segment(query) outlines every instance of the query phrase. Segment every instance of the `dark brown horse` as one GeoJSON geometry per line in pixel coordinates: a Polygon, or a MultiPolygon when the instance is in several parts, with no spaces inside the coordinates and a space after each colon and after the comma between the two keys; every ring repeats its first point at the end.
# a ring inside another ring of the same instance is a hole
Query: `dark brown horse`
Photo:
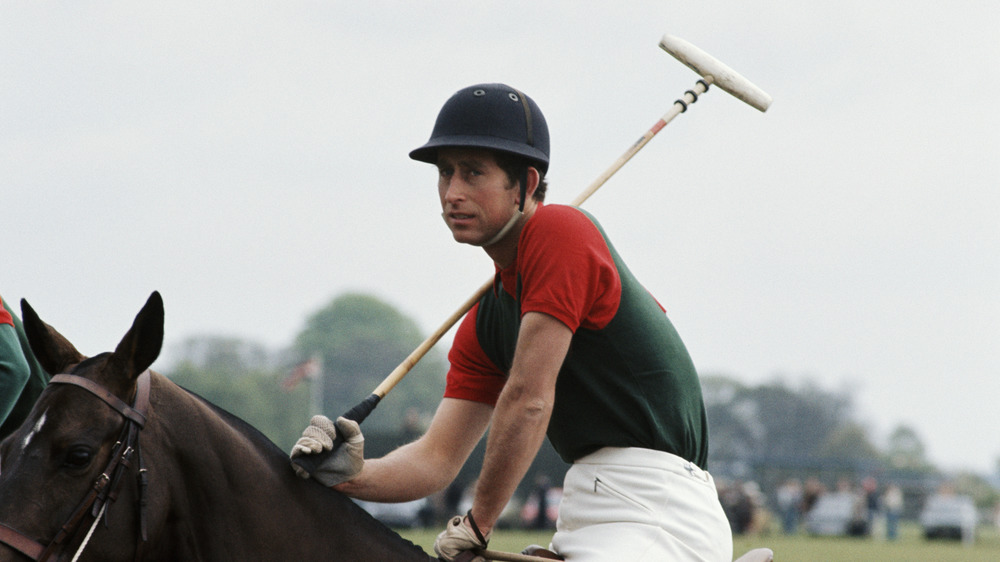
{"type": "Polygon", "coordinates": [[[69,560],[82,549],[80,561],[313,560],[429,561],[434,559],[369,516],[346,497],[315,482],[296,478],[286,454],[251,426],[148,369],[160,352],[163,336],[163,305],[159,294],[153,293],[114,352],[85,359],[63,336],[41,321],[28,304],[22,301],[23,322],[33,350],[47,372],[60,373],[44,391],[23,425],[0,446],[0,562],[40,558],[69,560]]]}

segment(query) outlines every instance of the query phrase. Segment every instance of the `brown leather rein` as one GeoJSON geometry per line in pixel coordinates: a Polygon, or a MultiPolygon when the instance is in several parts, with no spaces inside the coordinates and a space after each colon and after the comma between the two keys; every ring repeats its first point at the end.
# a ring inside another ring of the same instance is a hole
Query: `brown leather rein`
{"type": "MultiPolygon", "coordinates": [[[[139,446],[139,433],[145,424],[149,403],[150,373],[147,369],[138,377],[136,394],[132,406],[127,404],[102,386],[88,379],[76,375],[60,374],[53,377],[48,384],[67,384],[82,388],[99,398],[123,416],[126,422],[118,439],[114,446],[109,463],[71,515],[47,546],[0,522],[0,543],[5,544],[36,562],[43,562],[52,557],[56,550],[79,531],[85,519],[90,518],[95,527],[103,513],[106,521],[106,507],[116,500],[123,482],[124,473],[135,466],[139,467],[138,475],[139,493],[138,503],[141,540],[137,541],[136,560],[140,557],[141,547],[146,540],[145,490],[147,482],[147,474],[142,462],[139,446]]],[[[89,538],[89,532],[77,553],[81,553],[89,538]]]]}

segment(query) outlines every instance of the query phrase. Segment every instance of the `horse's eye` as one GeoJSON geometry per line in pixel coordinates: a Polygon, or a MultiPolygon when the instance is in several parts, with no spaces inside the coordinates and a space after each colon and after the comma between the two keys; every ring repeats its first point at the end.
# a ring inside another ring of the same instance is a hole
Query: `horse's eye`
{"type": "Polygon", "coordinates": [[[71,448],[67,451],[62,464],[67,468],[76,469],[84,468],[89,465],[93,456],[92,452],[89,447],[81,446],[76,446],[71,448]]]}

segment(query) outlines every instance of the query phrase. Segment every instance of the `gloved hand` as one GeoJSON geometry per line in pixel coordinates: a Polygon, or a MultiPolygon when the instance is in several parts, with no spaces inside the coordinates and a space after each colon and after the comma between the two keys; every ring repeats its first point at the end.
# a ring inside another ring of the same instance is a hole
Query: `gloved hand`
{"type": "MultiPolygon", "coordinates": [[[[473,527],[474,523],[466,524],[466,517],[455,516],[448,523],[446,529],[437,536],[434,545],[435,552],[442,561],[455,561],[462,555],[473,549],[485,549],[488,543],[489,533],[485,536],[481,535],[478,530],[473,527]]],[[[478,556],[473,558],[474,562],[484,561],[484,558],[478,556]]]]}
{"type": "Polygon", "coordinates": [[[293,447],[290,457],[294,459],[303,455],[313,454],[331,450],[339,431],[344,440],[343,444],[318,467],[311,475],[296,463],[292,463],[293,468],[300,478],[312,478],[329,487],[351,480],[361,472],[364,462],[363,449],[364,439],[358,423],[343,417],[338,417],[335,423],[323,415],[312,416],[310,424],[303,432],[302,436],[293,447]]]}

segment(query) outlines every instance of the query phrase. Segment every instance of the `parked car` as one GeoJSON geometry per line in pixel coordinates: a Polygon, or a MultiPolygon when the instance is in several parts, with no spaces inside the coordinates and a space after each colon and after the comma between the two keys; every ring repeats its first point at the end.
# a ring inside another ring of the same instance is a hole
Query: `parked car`
{"type": "Polygon", "coordinates": [[[419,500],[400,503],[385,503],[353,500],[362,508],[385,525],[394,528],[411,528],[426,527],[433,523],[433,515],[432,506],[428,499],[424,498],[419,500]]]}
{"type": "Polygon", "coordinates": [[[937,494],[928,498],[920,515],[920,521],[924,535],[927,539],[944,538],[957,539],[969,542],[974,540],[978,516],[976,509],[971,497],[963,495],[947,494],[937,494]]]}
{"type": "Polygon", "coordinates": [[[865,515],[864,504],[860,496],[851,492],[834,492],[822,495],[806,515],[805,520],[805,528],[810,534],[828,536],[867,536],[870,532],[870,525],[865,515]]]}

